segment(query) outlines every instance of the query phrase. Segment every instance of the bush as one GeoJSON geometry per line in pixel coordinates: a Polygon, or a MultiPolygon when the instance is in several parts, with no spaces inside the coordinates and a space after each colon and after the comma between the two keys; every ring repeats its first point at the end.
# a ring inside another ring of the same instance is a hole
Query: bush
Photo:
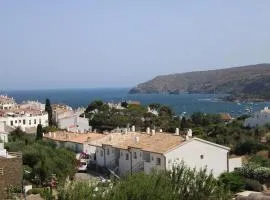
{"type": "Polygon", "coordinates": [[[245,179],[245,189],[248,190],[260,192],[262,191],[262,186],[259,181],[250,179],[245,179]]]}
{"type": "Polygon", "coordinates": [[[245,183],[243,179],[240,175],[235,172],[231,172],[233,173],[224,173],[220,175],[219,180],[224,184],[229,187],[232,192],[238,192],[244,189],[245,185],[245,183]]]}
{"type": "Polygon", "coordinates": [[[254,179],[261,182],[261,183],[265,183],[269,181],[270,179],[270,168],[265,167],[261,167],[260,165],[250,162],[251,163],[246,164],[242,167],[237,170],[238,173],[246,178],[253,179],[254,179]]]}
{"type": "Polygon", "coordinates": [[[106,187],[100,185],[90,184],[86,182],[82,183],[75,182],[67,184],[59,190],[59,200],[72,200],[83,199],[91,200],[95,199],[100,200],[207,200],[227,200],[231,199],[231,193],[223,184],[215,179],[211,173],[209,174],[206,169],[197,170],[188,168],[183,165],[181,165],[171,171],[154,171],[149,174],[141,173],[130,175],[111,183],[106,187]]]}

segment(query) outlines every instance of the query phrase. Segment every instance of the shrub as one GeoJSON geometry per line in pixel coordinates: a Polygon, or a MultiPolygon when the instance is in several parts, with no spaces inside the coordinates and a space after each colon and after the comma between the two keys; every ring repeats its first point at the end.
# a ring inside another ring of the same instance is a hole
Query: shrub
{"type": "Polygon", "coordinates": [[[243,179],[238,173],[234,172],[230,173],[224,173],[220,175],[219,180],[224,184],[228,186],[232,192],[238,192],[244,189],[245,183],[243,179]]]}
{"type": "Polygon", "coordinates": [[[241,168],[237,169],[238,173],[246,178],[254,179],[260,181],[262,183],[264,183],[270,180],[270,168],[266,167],[262,167],[259,165],[251,162],[247,164],[246,164],[241,168]]]}
{"type": "Polygon", "coordinates": [[[262,191],[262,186],[259,181],[250,179],[245,179],[245,189],[248,190],[260,192],[262,191]]]}

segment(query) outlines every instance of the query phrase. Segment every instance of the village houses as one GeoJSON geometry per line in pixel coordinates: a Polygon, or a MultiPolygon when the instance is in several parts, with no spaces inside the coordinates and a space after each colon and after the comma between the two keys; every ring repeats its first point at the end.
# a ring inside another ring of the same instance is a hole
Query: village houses
{"type": "Polygon", "coordinates": [[[266,106],[263,110],[256,112],[250,117],[246,119],[245,120],[243,125],[246,127],[250,127],[250,128],[264,125],[268,123],[270,123],[270,109],[267,107],[266,106]]]}
{"type": "Polygon", "coordinates": [[[14,99],[7,96],[1,95],[0,96],[0,123],[3,123],[5,127],[9,128],[14,129],[19,126],[23,131],[28,132],[35,132],[36,130],[37,125],[40,124],[43,126],[47,126],[48,124],[48,115],[46,111],[45,113],[45,104],[35,101],[30,101],[24,102],[21,104],[17,104],[14,99]]]}
{"type": "Polygon", "coordinates": [[[83,152],[91,155],[91,158],[94,159],[97,166],[106,168],[121,176],[127,173],[133,173],[142,171],[148,173],[154,169],[171,170],[175,166],[183,162],[190,167],[196,167],[197,169],[205,167],[209,170],[213,171],[214,176],[219,176],[222,172],[232,171],[237,167],[241,167],[241,159],[235,158],[231,161],[229,158],[229,154],[230,148],[197,138],[192,136],[192,132],[190,129],[185,137],[181,137],[177,129],[175,134],[158,132],[148,129],[147,132],[135,132],[134,129],[130,131],[106,134],[94,133],[81,134],[75,133],[63,132],[49,133],[44,135],[45,138],[56,141],[59,146],[65,147],[73,150],[77,152],[83,152]]]}

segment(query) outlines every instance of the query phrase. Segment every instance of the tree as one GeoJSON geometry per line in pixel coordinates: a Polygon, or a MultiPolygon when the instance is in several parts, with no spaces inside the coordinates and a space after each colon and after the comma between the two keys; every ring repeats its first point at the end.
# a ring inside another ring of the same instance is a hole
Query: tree
{"type": "Polygon", "coordinates": [[[181,128],[183,131],[186,127],[187,129],[187,125],[186,118],[185,117],[182,117],[181,122],[181,128]]]}
{"type": "Polygon", "coordinates": [[[36,136],[36,140],[42,140],[43,136],[43,132],[42,125],[40,124],[38,124],[37,129],[36,136]]]}
{"type": "Polygon", "coordinates": [[[45,110],[48,114],[48,118],[49,126],[52,126],[53,125],[52,116],[52,109],[51,104],[49,99],[46,99],[45,108],[45,110]]]}

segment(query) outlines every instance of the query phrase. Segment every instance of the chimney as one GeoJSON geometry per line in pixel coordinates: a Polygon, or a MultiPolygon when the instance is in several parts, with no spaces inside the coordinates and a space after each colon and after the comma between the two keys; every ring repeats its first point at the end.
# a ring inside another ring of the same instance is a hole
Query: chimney
{"type": "Polygon", "coordinates": [[[57,133],[53,132],[53,138],[56,138],[56,134],[57,133]]]}
{"type": "Polygon", "coordinates": [[[139,136],[136,136],[135,139],[135,143],[139,143],[139,136]]]}
{"type": "Polygon", "coordinates": [[[90,142],[91,141],[91,137],[88,137],[87,140],[87,142],[90,142]]]}
{"type": "Polygon", "coordinates": [[[128,129],[126,127],[124,130],[125,135],[126,134],[128,133],[128,129]]]}
{"type": "Polygon", "coordinates": [[[160,133],[164,132],[162,131],[164,130],[160,129],[160,133]]]}
{"type": "Polygon", "coordinates": [[[132,129],[132,130],[130,131],[135,132],[135,126],[133,124],[132,129]]]}
{"type": "Polygon", "coordinates": [[[113,138],[113,135],[111,133],[109,136],[109,140],[110,142],[113,138]]]}
{"type": "Polygon", "coordinates": [[[148,134],[150,134],[150,129],[151,128],[147,127],[146,132],[148,134]]]}
{"type": "Polygon", "coordinates": [[[176,128],[175,133],[175,135],[179,135],[179,128],[176,128]]]}
{"type": "Polygon", "coordinates": [[[192,129],[188,129],[187,133],[188,137],[192,138],[192,129]]]}
{"type": "Polygon", "coordinates": [[[188,140],[192,138],[192,130],[190,129],[188,129],[186,136],[186,140],[188,140]]]}
{"type": "Polygon", "coordinates": [[[66,140],[69,140],[69,135],[70,134],[66,133],[66,140]]]}
{"type": "Polygon", "coordinates": [[[48,132],[49,137],[51,137],[51,132],[48,132]]]}
{"type": "Polygon", "coordinates": [[[155,134],[155,129],[152,129],[151,134],[151,136],[154,136],[155,134]]]}

